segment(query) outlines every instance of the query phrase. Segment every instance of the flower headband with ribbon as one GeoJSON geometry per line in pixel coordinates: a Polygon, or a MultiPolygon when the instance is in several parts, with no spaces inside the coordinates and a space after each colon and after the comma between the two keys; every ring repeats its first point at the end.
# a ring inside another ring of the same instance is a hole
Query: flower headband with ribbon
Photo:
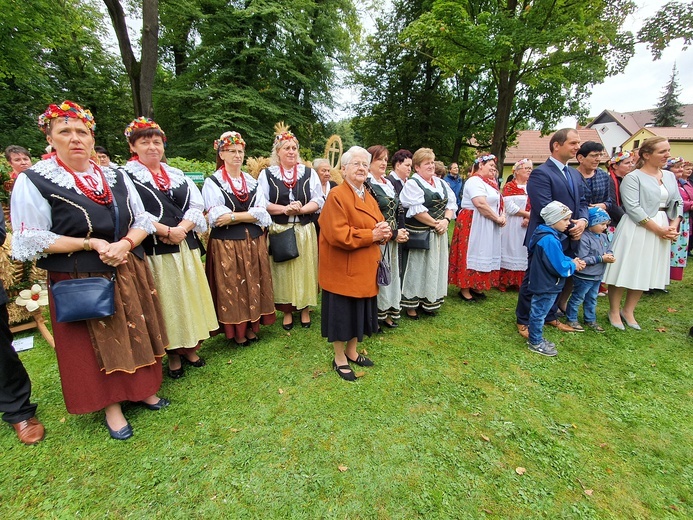
{"type": "Polygon", "coordinates": [[[668,168],[679,163],[681,163],[685,162],[684,158],[679,156],[680,157],[672,157],[667,160],[666,167],[668,168]]]}
{"type": "Polygon", "coordinates": [[[93,135],[95,128],[95,121],[91,112],[84,109],[76,103],[65,99],[60,105],[50,104],[44,113],[39,116],[38,121],[38,126],[45,135],[48,130],[51,120],[61,117],[70,118],[75,118],[81,120],[93,135]]]}
{"type": "Polygon", "coordinates": [[[298,141],[295,136],[292,132],[287,130],[276,135],[275,138],[275,145],[283,141],[294,139],[298,144],[298,141]]]}
{"type": "Polygon", "coordinates": [[[613,155],[609,161],[610,162],[608,163],[613,165],[625,160],[631,157],[632,153],[628,151],[622,151],[613,155]]]}
{"type": "Polygon", "coordinates": [[[479,157],[475,159],[474,164],[486,163],[487,162],[492,161],[496,161],[496,156],[492,154],[487,154],[489,155],[484,155],[479,157]]]}
{"type": "Polygon", "coordinates": [[[527,158],[523,158],[515,163],[513,166],[512,170],[514,171],[515,170],[521,166],[525,164],[527,164],[531,165],[532,163],[532,161],[527,158]]]}
{"type": "Polygon", "coordinates": [[[218,139],[214,141],[214,150],[223,150],[224,147],[235,145],[240,145],[245,149],[246,144],[242,137],[238,132],[233,131],[226,134],[218,139]]]}
{"type": "Polygon", "coordinates": [[[150,128],[158,130],[161,133],[164,144],[166,141],[166,137],[165,133],[158,124],[151,119],[141,116],[132,121],[126,128],[124,134],[128,140],[134,131],[139,130],[149,129],[150,128]]]}

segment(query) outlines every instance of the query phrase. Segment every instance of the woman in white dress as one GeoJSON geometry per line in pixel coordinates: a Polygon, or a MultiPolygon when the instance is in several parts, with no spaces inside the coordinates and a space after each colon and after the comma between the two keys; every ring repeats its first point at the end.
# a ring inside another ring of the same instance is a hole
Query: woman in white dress
{"type": "Polygon", "coordinates": [[[669,282],[669,263],[671,242],[678,237],[677,229],[682,213],[682,201],[675,176],[670,172],[662,169],[670,155],[670,145],[664,137],[651,137],[642,142],[636,169],[623,179],[620,190],[621,199],[626,215],[620,222],[614,235],[613,250],[616,262],[607,266],[603,281],[608,284],[608,293],[610,305],[609,321],[616,329],[625,330],[623,323],[637,330],[641,329],[634,316],[634,311],[643,292],[652,289],[663,289],[669,282]],[[620,308],[622,296],[628,288],[624,306],[620,308]]]}
{"type": "Polygon", "coordinates": [[[418,319],[417,307],[427,314],[434,314],[441,306],[447,293],[448,247],[447,231],[450,221],[457,211],[456,199],[453,191],[447,183],[435,176],[435,155],[430,148],[421,148],[414,153],[412,161],[416,173],[405,183],[400,195],[401,204],[406,211],[405,224],[410,236],[406,246],[407,252],[405,272],[403,277],[401,306],[405,309],[408,317],[418,319]],[[414,242],[411,237],[422,238],[428,233],[428,248],[413,247],[422,244],[420,240],[414,242]]]}
{"type": "Polygon", "coordinates": [[[531,160],[524,158],[513,165],[513,179],[503,186],[502,193],[506,216],[506,225],[501,228],[501,256],[499,290],[504,291],[510,288],[519,288],[526,270],[528,258],[524,240],[529,219],[528,199],[526,185],[530,174],[533,168],[533,164],[531,160]]]}
{"type": "Polygon", "coordinates": [[[449,277],[449,283],[457,285],[460,289],[459,295],[463,301],[470,303],[486,297],[483,291],[498,286],[500,272],[501,250],[501,229],[506,223],[503,201],[496,182],[497,176],[496,159],[495,155],[485,155],[476,159],[472,169],[472,174],[465,183],[460,211],[457,218],[451,246],[449,277]]]}

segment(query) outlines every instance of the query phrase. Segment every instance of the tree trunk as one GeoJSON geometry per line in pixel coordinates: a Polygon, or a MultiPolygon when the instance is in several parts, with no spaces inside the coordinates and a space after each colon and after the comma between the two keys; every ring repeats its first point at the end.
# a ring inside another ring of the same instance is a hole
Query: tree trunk
{"type": "Polygon", "coordinates": [[[137,61],[133,52],[127,28],[124,11],[119,0],[104,0],[117,37],[122,60],[129,78],[133,97],[133,105],[135,117],[142,116],[153,117],[152,95],[158,56],[158,0],[143,0],[143,18],[142,51],[141,61],[137,61]]]}

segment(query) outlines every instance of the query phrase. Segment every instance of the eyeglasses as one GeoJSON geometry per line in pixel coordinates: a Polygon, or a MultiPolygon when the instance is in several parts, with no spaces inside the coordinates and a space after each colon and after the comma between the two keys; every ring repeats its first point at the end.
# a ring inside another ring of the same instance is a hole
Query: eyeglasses
{"type": "Polygon", "coordinates": [[[357,167],[357,168],[361,167],[367,169],[369,168],[370,164],[365,162],[363,162],[353,161],[348,163],[344,166],[349,165],[353,165],[357,167]]]}

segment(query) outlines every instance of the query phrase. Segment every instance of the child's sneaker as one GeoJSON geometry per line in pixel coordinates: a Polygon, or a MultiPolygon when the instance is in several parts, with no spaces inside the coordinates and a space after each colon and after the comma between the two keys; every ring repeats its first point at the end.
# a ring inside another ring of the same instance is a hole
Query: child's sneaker
{"type": "Polygon", "coordinates": [[[529,350],[545,356],[552,357],[557,355],[556,345],[544,339],[543,339],[541,343],[537,345],[531,344],[529,341],[527,342],[529,350]]]}
{"type": "Polygon", "coordinates": [[[568,325],[573,328],[576,332],[584,332],[584,328],[581,326],[579,322],[575,321],[568,321],[567,324],[568,325]]]}
{"type": "Polygon", "coordinates": [[[596,322],[585,322],[585,326],[599,333],[604,332],[604,329],[596,322]]]}

